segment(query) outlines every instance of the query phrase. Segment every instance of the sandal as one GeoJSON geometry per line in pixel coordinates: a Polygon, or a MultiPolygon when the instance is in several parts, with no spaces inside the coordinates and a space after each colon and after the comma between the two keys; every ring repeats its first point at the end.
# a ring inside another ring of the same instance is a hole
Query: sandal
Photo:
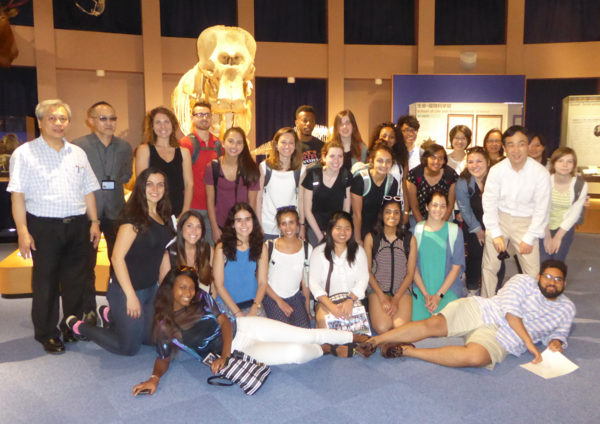
{"type": "Polygon", "coordinates": [[[387,343],[381,347],[381,353],[382,357],[391,359],[404,357],[403,356],[404,349],[403,346],[409,346],[416,347],[412,344],[408,343],[387,343]]]}
{"type": "Polygon", "coordinates": [[[364,342],[360,344],[359,344],[356,349],[356,353],[365,359],[368,359],[372,354],[376,352],[377,348],[372,342],[364,342]]]}
{"type": "Polygon", "coordinates": [[[331,348],[329,353],[326,353],[332,355],[336,357],[349,358],[354,356],[356,352],[357,344],[355,343],[345,343],[347,344],[339,345],[333,344],[329,344],[330,348],[331,348]],[[348,348],[347,355],[348,356],[339,356],[337,351],[337,347],[338,348],[342,346],[346,346],[348,348]]]}

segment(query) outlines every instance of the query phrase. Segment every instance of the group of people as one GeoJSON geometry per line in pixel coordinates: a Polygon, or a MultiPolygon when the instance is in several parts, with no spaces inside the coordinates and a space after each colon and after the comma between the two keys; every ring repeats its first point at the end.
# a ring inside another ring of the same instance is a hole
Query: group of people
{"type": "Polygon", "coordinates": [[[510,353],[519,355],[527,349],[541,361],[535,343],[542,341],[556,351],[564,347],[576,308],[563,294],[567,271],[564,261],[587,194],[587,185],[575,176],[577,157],[572,149],[560,148],[551,156],[549,171],[530,155],[540,137],[519,126],[487,132],[483,147],[471,147],[471,129],[459,125],[450,131],[451,154],[436,143],[422,149],[416,144],[420,124],[412,115],[376,127],[367,145],[362,139],[353,113],[346,109],[335,116],[331,138],[324,142],[312,136],[316,113],[310,105],[297,108],[295,126],[277,130],[267,159],[258,165],[252,157],[244,130],[232,126],[220,140],[211,133],[212,115],[210,103],[197,102],[191,110],[194,131],[177,141],[178,122],[171,110],[160,106],[147,113],[144,123],[144,141],[134,153],[128,142],[114,136],[118,116],[110,103],[98,102],[88,110],[88,122],[93,132],[70,143],[65,138],[71,117],[70,107],[57,99],[41,102],[35,110],[42,136],[19,147],[11,158],[9,187],[22,257],[33,257],[33,320],[35,337],[48,353],[63,353],[65,341],[89,340],[117,355],[135,355],[143,344],[156,346],[158,355],[151,378],[133,389],[153,393],[179,348],[203,360],[210,352],[221,355],[210,367],[216,374],[236,349],[266,364],[303,363],[325,354],[351,358],[356,353],[368,358],[379,346],[384,357],[411,356],[450,366],[493,366],[510,353]],[[94,266],[101,232],[105,237],[112,270],[105,304],[96,311],[94,266]],[[362,300],[368,309],[375,338],[328,329],[327,316],[349,321],[362,300]],[[466,346],[419,350],[408,344],[426,337],[465,334],[466,346]],[[516,253],[525,275],[516,275],[495,295],[503,280],[498,274],[508,251],[516,253]],[[135,171],[135,184],[126,203],[123,188],[135,171]],[[59,323],[59,286],[63,301],[63,320],[59,323]]]}

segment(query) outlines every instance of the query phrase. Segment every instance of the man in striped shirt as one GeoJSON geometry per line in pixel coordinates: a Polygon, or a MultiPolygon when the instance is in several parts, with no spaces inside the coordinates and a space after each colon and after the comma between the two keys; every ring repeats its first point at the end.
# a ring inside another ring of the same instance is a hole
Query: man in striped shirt
{"type": "MultiPolygon", "coordinates": [[[[412,357],[450,367],[486,367],[492,370],[496,363],[502,362],[509,353],[518,356],[528,350],[534,357],[532,363],[542,362],[541,354],[535,344],[541,342],[552,350],[561,352],[567,345],[567,339],[576,310],[572,301],[562,294],[566,286],[567,266],[560,260],[546,260],[541,265],[537,279],[525,274],[517,275],[510,279],[495,297],[488,299],[476,296],[457,300],[448,304],[440,313],[426,320],[408,323],[369,340],[365,343],[383,347],[389,343],[401,344],[394,351],[400,356],[412,357]],[[430,337],[454,337],[463,335],[466,346],[447,346],[439,348],[427,349],[416,348],[409,344],[430,337]]],[[[368,350],[369,346],[364,344],[363,348],[368,350]]]]}

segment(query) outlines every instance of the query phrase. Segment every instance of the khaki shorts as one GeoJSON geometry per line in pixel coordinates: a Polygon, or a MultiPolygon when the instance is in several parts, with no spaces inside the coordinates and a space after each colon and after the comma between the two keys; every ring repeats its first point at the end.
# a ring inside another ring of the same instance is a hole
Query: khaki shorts
{"type": "Polygon", "coordinates": [[[462,336],[465,341],[465,345],[471,343],[476,343],[484,347],[490,355],[492,362],[485,367],[489,369],[493,369],[496,363],[501,363],[509,353],[499,344],[495,336],[499,328],[497,324],[485,324],[482,318],[481,310],[477,302],[471,298],[462,298],[449,303],[440,313],[446,318],[448,331],[448,337],[455,337],[462,336]]]}

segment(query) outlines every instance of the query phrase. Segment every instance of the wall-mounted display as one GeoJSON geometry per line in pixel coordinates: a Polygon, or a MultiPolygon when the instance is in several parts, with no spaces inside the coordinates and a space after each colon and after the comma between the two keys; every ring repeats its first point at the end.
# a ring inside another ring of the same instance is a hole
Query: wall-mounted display
{"type": "Polygon", "coordinates": [[[578,165],[585,166],[596,166],[600,165],[600,95],[594,95],[592,96],[569,96],[563,99],[561,135],[561,146],[565,146],[573,148],[578,153],[578,165]]]}

